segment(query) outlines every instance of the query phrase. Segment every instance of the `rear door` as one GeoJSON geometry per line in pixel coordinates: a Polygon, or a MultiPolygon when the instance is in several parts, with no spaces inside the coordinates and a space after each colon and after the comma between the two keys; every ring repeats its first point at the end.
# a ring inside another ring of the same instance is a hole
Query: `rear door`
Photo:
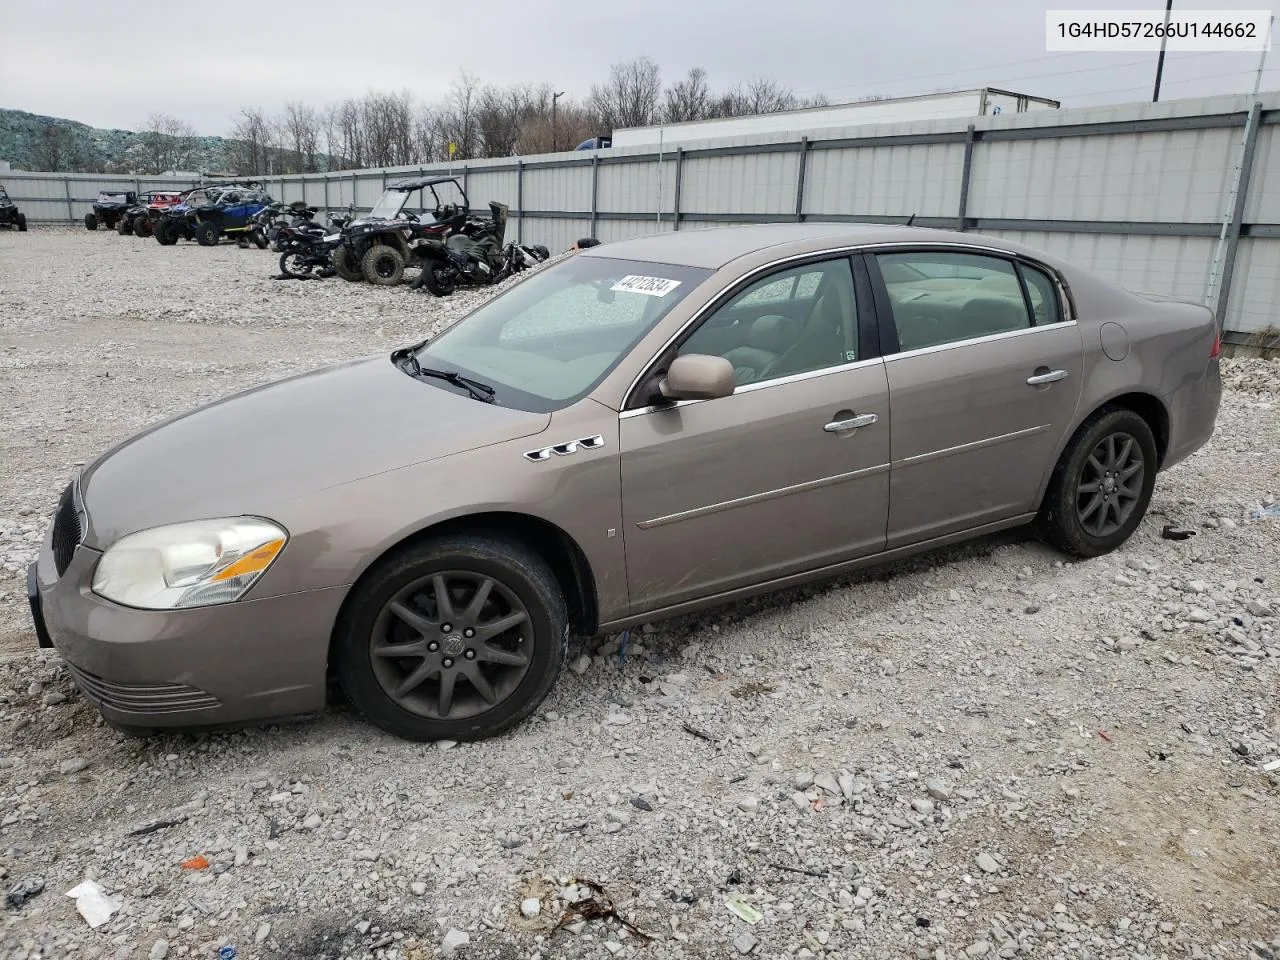
{"type": "Polygon", "coordinates": [[[689,333],[675,352],[726,356],[735,367],[737,387],[730,397],[624,410],[620,424],[621,475],[628,584],[634,613],[665,607],[877,552],[883,548],[887,508],[890,423],[885,366],[861,335],[860,316],[870,323],[873,310],[864,272],[857,297],[849,258],[837,257],[781,269],[748,284],[689,333]]]}
{"type": "Polygon", "coordinates": [[[1066,316],[1057,285],[1049,274],[1030,264],[994,253],[900,248],[867,256],[876,289],[892,409],[892,461],[887,545],[889,549],[1035,512],[1038,493],[1075,413],[1082,386],[1083,354],[1078,325],[1066,316]]]}

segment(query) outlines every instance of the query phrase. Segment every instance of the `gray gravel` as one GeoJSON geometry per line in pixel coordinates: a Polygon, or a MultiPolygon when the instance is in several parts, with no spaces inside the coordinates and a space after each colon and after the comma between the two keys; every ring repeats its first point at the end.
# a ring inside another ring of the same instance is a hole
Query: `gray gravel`
{"type": "Polygon", "coordinates": [[[79,231],[0,233],[0,810],[0,888],[43,889],[0,917],[0,956],[7,958],[205,958],[232,944],[241,958],[606,958],[611,957],[1050,958],[1267,957],[1280,953],[1280,719],[1280,518],[1251,518],[1280,495],[1280,374],[1264,361],[1227,361],[1228,389],[1214,442],[1160,479],[1150,516],[1129,544],[1109,557],[1076,564],[1015,533],[872,572],[634,631],[622,658],[618,636],[584,649],[539,713],[508,737],[479,744],[409,744],[386,737],[340,705],[315,720],[240,732],[132,740],[103,727],[54,655],[33,653],[21,577],[61,486],[75,464],[157,418],[293,369],[389,349],[418,337],[471,303],[340,282],[270,282],[276,257],[229,246],[210,249],[79,231]],[[65,892],[91,878],[121,907],[104,925],[91,930],[65,892]],[[1196,530],[1188,541],[1161,540],[1166,522],[1196,530]],[[197,854],[211,866],[182,869],[197,854]]]}

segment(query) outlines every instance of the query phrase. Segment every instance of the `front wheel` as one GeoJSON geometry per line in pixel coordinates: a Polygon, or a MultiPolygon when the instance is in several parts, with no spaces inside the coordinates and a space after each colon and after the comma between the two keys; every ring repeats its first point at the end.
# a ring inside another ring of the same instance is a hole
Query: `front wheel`
{"type": "Polygon", "coordinates": [[[25,214],[18,213],[17,218],[18,232],[26,232],[28,228],[27,225],[27,220],[25,214]]]}
{"type": "Polygon", "coordinates": [[[134,235],[140,237],[145,237],[151,235],[153,225],[151,220],[144,215],[135,219],[134,224],[134,235]]]}
{"type": "Polygon", "coordinates": [[[250,241],[259,249],[266,249],[268,245],[267,239],[261,230],[256,229],[250,232],[250,241]]]}
{"type": "Polygon", "coordinates": [[[175,245],[177,241],[177,236],[173,225],[161,219],[154,224],[153,235],[160,245],[175,245]]]}
{"type": "Polygon", "coordinates": [[[1043,539],[1060,550],[1082,558],[1095,557],[1114,550],[1127,540],[1139,525],[1149,505],[1158,469],[1158,454],[1152,430],[1143,418],[1129,409],[1105,407],[1083,423],[1067,445],[1053,473],[1035,526],[1043,539]]]}
{"type": "Polygon", "coordinates": [[[339,681],[351,702],[374,723],[396,736],[418,741],[485,739],[519,724],[546,698],[560,671],[567,651],[568,619],[563,592],[546,563],[526,545],[500,536],[460,534],[418,544],[390,555],[374,566],[353,591],[335,628],[334,653],[339,681]]]}
{"type": "Polygon", "coordinates": [[[117,233],[122,236],[127,235],[131,235],[133,232],[131,220],[127,217],[122,217],[117,221],[116,228],[117,233]]]}
{"type": "Polygon", "coordinates": [[[351,282],[361,282],[364,278],[363,273],[348,248],[344,245],[336,248],[331,255],[331,262],[336,273],[344,280],[351,282]]]}
{"type": "Polygon", "coordinates": [[[287,276],[300,278],[309,275],[313,268],[313,263],[303,252],[292,250],[282,254],[279,261],[280,272],[287,276]]]}
{"type": "Polygon", "coordinates": [[[98,221],[96,217],[93,213],[85,214],[84,221],[86,229],[92,231],[97,229],[98,221]]]}
{"type": "Polygon", "coordinates": [[[440,261],[430,261],[423,268],[421,279],[421,284],[433,295],[439,297],[448,296],[454,292],[455,286],[455,279],[452,269],[440,261]]]}
{"type": "Polygon", "coordinates": [[[194,232],[195,239],[199,245],[206,246],[214,246],[218,243],[219,237],[219,231],[217,225],[211,221],[201,221],[196,226],[194,232]]]}
{"type": "Polygon", "coordinates": [[[384,244],[375,244],[368,249],[361,260],[361,267],[365,280],[371,284],[389,286],[398,285],[402,280],[405,267],[404,258],[397,248],[384,244]]]}

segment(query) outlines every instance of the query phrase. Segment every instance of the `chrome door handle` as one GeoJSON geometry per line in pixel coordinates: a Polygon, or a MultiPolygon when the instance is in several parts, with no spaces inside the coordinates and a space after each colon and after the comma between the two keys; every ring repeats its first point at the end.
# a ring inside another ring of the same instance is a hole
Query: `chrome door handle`
{"type": "Polygon", "coordinates": [[[835,433],[875,424],[879,418],[873,413],[868,413],[855,416],[848,419],[829,422],[823,426],[824,432],[835,433]]]}
{"type": "Polygon", "coordinates": [[[1055,382],[1066,378],[1069,374],[1067,370],[1063,369],[1057,369],[1041,374],[1037,374],[1027,378],[1026,383],[1029,385],[1040,385],[1055,382]]]}

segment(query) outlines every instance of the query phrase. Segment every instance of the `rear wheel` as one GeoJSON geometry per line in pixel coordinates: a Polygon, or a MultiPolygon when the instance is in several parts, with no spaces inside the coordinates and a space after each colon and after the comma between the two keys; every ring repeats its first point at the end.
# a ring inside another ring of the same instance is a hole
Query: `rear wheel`
{"type": "Polygon", "coordinates": [[[1084,422],[1068,444],[1052,476],[1036,525],[1041,537],[1060,550],[1081,557],[1094,557],[1114,550],[1130,537],[1144,516],[1152,496],[1158,465],[1158,454],[1152,430],[1143,418],[1129,409],[1104,407],[1084,422]]]}
{"type": "Polygon", "coordinates": [[[153,225],[151,220],[145,216],[140,216],[134,220],[134,235],[140,237],[145,237],[151,235],[153,225]]]}
{"type": "Polygon", "coordinates": [[[162,245],[174,245],[177,241],[177,237],[173,225],[161,219],[154,224],[153,234],[158,243],[162,245]]]}
{"type": "Polygon", "coordinates": [[[257,229],[250,231],[249,236],[252,243],[259,249],[266,249],[268,245],[266,238],[262,231],[257,229]]]}
{"type": "Polygon", "coordinates": [[[98,225],[98,221],[96,217],[93,213],[85,214],[84,223],[87,230],[96,230],[98,225]]]}
{"type": "Polygon", "coordinates": [[[331,261],[335,271],[342,279],[352,282],[361,282],[364,278],[363,272],[356,263],[349,249],[345,246],[338,246],[331,255],[331,261]]]}
{"type": "Polygon", "coordinates": [[[17,224],[19,232],[27,232],[27,220],[25,214],[19,213],[17,216],[17,224]]]}
{"type": "Polygon", "coordinates": [[[352,703],[367,717],[388,732],[411,740],[475,740],[491,737],[520,723],[545,699],[560,672],[567,648],[568,618],[562,590],[544,561],[524,544],[498,536],[455,535],[414,545],[384,558],[357,585],[336,625],[334,657],[341,686],[352,703]]]}
{"type": "Polygon", "coordinates": [[[199,245],[206,246],[213,246],[217,244],[219,239],[219,230],[216,224],[211,221],[201,221],[195,225],[194,233],[195,239],[199,245]]]}
{"type": "Polygon", "coordinates": [[[117,222],[116,229],[120,236],[129,235],[133,234],[132,221],[127,217],[122,217],[117,222]]]}
{"type": "Polygon", "coordinates": [[[403,256],[397,248],[384,244],[375,244],[366,251],[361,262],[362,271],[367,282],[377,285],[394,286],[402,282],[405,265],[403,256]]]}

